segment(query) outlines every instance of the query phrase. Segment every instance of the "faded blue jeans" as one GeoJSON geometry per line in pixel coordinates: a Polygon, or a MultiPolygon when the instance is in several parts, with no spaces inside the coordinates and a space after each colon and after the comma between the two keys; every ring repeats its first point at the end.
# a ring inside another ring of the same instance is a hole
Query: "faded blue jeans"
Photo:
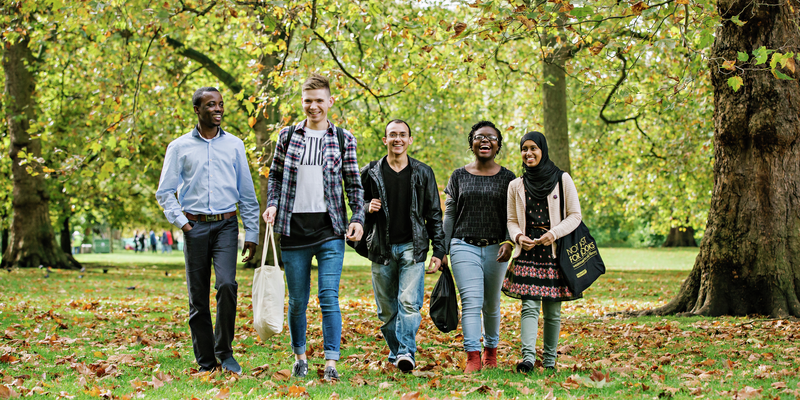
{"type": "Polygon", "coordinates": [[[546,367],[551,367],[555,365],[556,356],[558,341],[560,333],[560,321],[561,301],[556,301],[522,300],[521,323],[521,339],[523,356],[524,360],[534,363],[536,359],[536,352],[535,347],[538,334],[538,322],[541,307],[543,313],[544,320],[543,329],[543,357],[542,364],[546,367]]]}
{"type": "Polygon", "coordinates": [[[378,317],[383,323],[381,331],[390,350],[388,361],[394,363],[399,355],[410,355],[413,359],[416,352],[416,345],[415,338],[421,322],[420,309],[422,305],[424,296],[424,281],[425,273],[424,260],[415,263],[413,242],[391,245],[391,260],[387,266],[372,262],[372,279],[378,317]]]}
{"type": "Polygon", "coordinates": [[[291,344],[294,354],[304,354],[306,350],[306,333],[307,325],[306,312],[310,295],[310,278],[312,257],[316,256],[318,267],[318,296],[322,317],[322,324],[325,360],[339,360],[342,326],[342,320],[339,305],[339,286],[343,263],[344,251],[344,239],[335,239],[302,249],[281,251],[285,267],[285,274],[289,295],[288,323],[290,328],[291,344]]]}
{"type": "Polygon", "coordinates": [[[499,341],[501,289],[507,266],[507,262],[496,262],[500,244],[482,247],[471,245],[460,239],[452,238],[450,246],[450,255],[453,275],[461,298],[462,314],[461,321],[464,339],[464,345],[465,351],[481,351],[481,314],[483,318],[483,344],[485,348],[496,348],[499,341]]]}

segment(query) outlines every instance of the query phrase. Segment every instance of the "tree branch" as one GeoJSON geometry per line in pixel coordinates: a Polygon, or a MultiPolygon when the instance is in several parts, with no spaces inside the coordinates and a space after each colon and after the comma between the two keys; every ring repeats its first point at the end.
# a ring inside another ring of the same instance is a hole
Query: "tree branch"
{"type": "Polygon", "coordinates": [[[205,10],[199,11],[191,7],[187,7],[183,0],[179,0],[182,7],[182,8],[176,15],[181,13],[184,12],[191,12],[197,15],[198,16],[202,16],[206,14],[216,5],[216,1],[212,1],[205,10]]]}
{"type": "Polygon", "coordinates": [[[605,109],[606,109],[615,93],[623,83],[627,76],[627,72],[626,68],[627,62],[625,58],[620,51],[617,51],[616,55],[622,62],[621,74],[619,78],[614,86],[607,96],[603,105],[600,111],[599,115],[602,121],[607,124],[613,124],[622,123],[627,121],[634,120],[639,117],[640,114],[634,117],[630,117],[622,119],[608,119],[604,114],[605,109]]]}
{"type": "Polygon", "coordinates": [[[242,91],[243,87],[233,76],[221,67],[209,57],[199,51],[184,45],[183,43],[176,39],[166,36],[166,40],[167,44],[175,49],[177,53],[199,63],[210,73],[217,78],[233,92],[237,94],[242,91]]]}
{"type": "Polygon", "coordinates": [[[140,90],[141,84],[140,86],[141,72],[142,74],[144,64],[147,59],[148,54],[154,40],[157,38],[161,29],[159,26],[153,34],[153,36],[148,44],[146,51],[141,61],[139,70],[137,75],[136,88],[134,96],[132,116],[133,120],[133,127],[132,131],[135,135],[136,129],[136,111],[138,103],[138,97],[140,90]]]}

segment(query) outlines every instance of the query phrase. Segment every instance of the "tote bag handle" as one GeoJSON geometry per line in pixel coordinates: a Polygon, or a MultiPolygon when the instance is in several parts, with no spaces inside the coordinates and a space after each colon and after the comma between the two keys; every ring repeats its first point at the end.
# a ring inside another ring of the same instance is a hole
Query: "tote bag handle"
{"type": "Polygon", "coordinates": [[[261,267],[262,265],[264,267],[268,251],[268,246],[272,245],[273,253],[274,262],[272,265],[276,267],[279,267],[278,263],[276,246],[275,243],[273,229],[273,225],[269,222],[266,229],[264,243],[262,249],[261,267]]]}

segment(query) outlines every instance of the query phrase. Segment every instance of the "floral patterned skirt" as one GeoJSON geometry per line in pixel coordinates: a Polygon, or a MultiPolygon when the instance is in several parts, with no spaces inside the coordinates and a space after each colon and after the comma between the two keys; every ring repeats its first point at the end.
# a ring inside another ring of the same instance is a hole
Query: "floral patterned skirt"
{"type": "Polygon", "coordinates": [[[553,256],[551,246],[536,246],[529,250],[522,250],[520,255],[510,263],[502,287],[503,293],[510,297],[525,300],[569,301],[581,298],[580,294],[576,296],[571,292],[564,277],[553,256]]]}

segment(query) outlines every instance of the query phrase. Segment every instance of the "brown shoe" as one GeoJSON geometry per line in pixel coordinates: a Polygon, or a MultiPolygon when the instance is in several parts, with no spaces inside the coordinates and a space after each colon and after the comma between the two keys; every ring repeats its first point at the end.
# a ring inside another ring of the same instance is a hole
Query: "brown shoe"
{"type": "Polygon", "coordinates": [[[463,373],[468,374],[474,372],[480,371],[481,367],[481,356],[480,351],[467,351],[467,360],[465,369],[463,373]]]}
{"type": "Polygon", "coordinates": [[[482,363],[484,368],[497,368],[497,348],[484,348],[483,357],[482,363]]]}

